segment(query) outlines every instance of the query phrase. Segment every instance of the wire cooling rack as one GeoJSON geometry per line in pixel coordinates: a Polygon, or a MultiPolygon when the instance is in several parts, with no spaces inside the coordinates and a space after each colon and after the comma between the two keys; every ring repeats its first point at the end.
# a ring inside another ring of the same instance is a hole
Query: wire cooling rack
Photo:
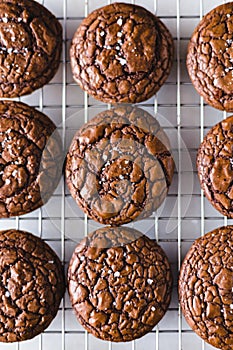
{"type": "MultiPolygon", "coordinates": [[[[170,138],[176,163],[176,173],[168,196],[162,208],[154,216],[131,225],[151,237],[156,238],[167,254],[172,266],[174,281],[173,297],[168,312],[155,329],[141,339],[128,343],[115,344],[101,341],[86,333],[76,320],[73,314],[67,293],[61,304],[57,317],[46,331],[32,340],[17,344],[0,344],[0,350],[116,350],[144,350],[145,348],[159,350],[204,350],[213,349],[194,334],[183,318],[178,305],[177,288],[178,271],[182,261],[193,240],[208,231],[227,223],[226,219],[213,209],[201,192],[196,173],[195,161],[197,149],[204,135],[210,127],[227,115],[207,106],[195,91],[188,77],[185,65],[187,45],[192,32],[202,16],[212,8],[223,2],[212,0],[141,0],[125,1],[142,5],[161,18],[173,34],[176,48],[176,57],[170,77],[155,97],[139,105],[163,116],[158,119],[170,138]]],[[[44,112],[55,122],[59,129],[66,147],[68,146],[75,129],[82,125],[96,111],[106,109],[110,106],[97,102],[88,96],[73,82],[69,62],[69,50],[71,38],[84,16],[96,8],[111,3],[111,1],[103,0],[41,0],[41,2],[58,17],[64,29],[63,53],[59,70],[55,77],[48,85],[29,96],[20,99],[44,112]],[[75,125],[70,125],[70,120],[75,121],[75,125]]],[[[14,228],[27,230],[45,239],[53,248],[64,262],[66,267],[76,244],[83,236],[96,229],[98,225],[88,219],[77,207],[66,188],[63,178],[58,188],[48,203],[42,208],[22,217],[1,220],[1,229],[14,228]]]]}

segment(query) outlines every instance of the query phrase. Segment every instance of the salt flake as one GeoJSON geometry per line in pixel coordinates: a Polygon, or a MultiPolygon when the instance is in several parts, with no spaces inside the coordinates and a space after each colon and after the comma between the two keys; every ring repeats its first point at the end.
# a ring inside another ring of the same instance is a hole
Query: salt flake
{"type": "Polygon", "coordinates": [[[228,72],[233,70],[233,67],[227,67],[229,68],[225,68],[225,72],[228,72]]]}
{"type": "Polygon", "coordinates": [[[120,26],[122,26],[123,22],[122,18],[120,18],[117,20],[117,24],[120,26]]]}
{"type": "Polygon", "coordinates": [[[120,58],[118,58],[119,61],[122,66],[125,65],[126,65],[127,62],[126,59],[120,58]]]}

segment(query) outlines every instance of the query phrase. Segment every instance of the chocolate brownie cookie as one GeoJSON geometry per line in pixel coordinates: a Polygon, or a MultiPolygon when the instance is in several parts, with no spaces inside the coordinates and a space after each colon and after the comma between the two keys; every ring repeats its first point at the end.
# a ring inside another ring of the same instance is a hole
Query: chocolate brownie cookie
{"type": "Polygon", "coordinates": [[[229,226],[219,228],[209,233],[195,241],[185,258],[181,269],[179,281],[179,294],[181,307],[186,320],[192,329],[202,338],[207,342],[216,347],[223,350],[232,350],[233,346],[233,250],[233,226],[229,226]]]}
{"type": "Polygon", "coordinates": [[[76,248],[71,259],[68,271],[68,278],[69,292],[72,305],[79,321],[88,332],[101,339],[116,342],[125,342],[141,337],[153,329],[164,315],[170,302],[172,286],[172,277],[169,263],[165,254],[157,243],[135,230],[124,228],[116,228],[104,227],[85,238],[76,248]]]}
{"type": "Polygon", "coordinates": [[[27,0],[2,0],[0,4],[0,97],[6,97],[10,98],[28,94],[48,83],[53,77],[58,69],[62,46],[62,27],[56,18],[44,7],[35,1],[27,0]]]}
{"type": "Polygon", "coordinates": [[[31,107],[19,102],[5,101],[1,101],[0,104],[0,218],[21,215],[31,212],[46,203],[57,186],[60,179],[62,167],[62,155],[61,140],[54,124],[48,117],[31,107]]]}
{"type": "Polygon", "coordinates": [[[150,216],[161,204],[166,196],[173,177],[174,163],[168,144],[168,140],[158,123],[150,114],[141,109],[130,107],[120,107],[110,110],[104,111],[87,123],[76,133],[69,150],[66,162],[66,175],[68,187],[73,197],[84,212],[91,218],[102,224],[119,225],[127,223],[135,219],[140,219],[150,216]]]}
{"type": "Polygon", "coordinates": [[[89,15],[81,24],[74,35],[70,52],[73,77],[82,89],[86,91],[95,98],[107,103],[134,103],[146,100],[153,96],[160,88],[167,78],[170,72],[173,60],[174,50],[172,36],[164,24],[154,15],[142,7],[130,4],[119,3],[115,3],[96,10],[89,15]]]}
{"type": "Polygon", "coordinates": [[[233,111],[233,34],[232,30],[233,22],[233,2],[229,2],[229,3],[218,6],[208,13],[202,20],[193,33],[188,49],[187,64],[188,71],[193,84],[197,91],[205,100],[210,105],[221,110],[233,111]]]}
{"type": "Polygon", "coordinates": [[[60,260],[52,249],[41,239],[26,232],[14,230],[9,230],[5,231],[0,231],[0,272],[1,276],[0,289],[0,342],[15,342],[33,338],[47,328],[56,315],[65,290],[64,273],[60,260]]]}
{"type": "Polygon", "coordinates": [[[216,125],[208,132],[200,146],[197,157],[197,168],[201,186],[207,198],[216,209],[224,215],[230,218],[233,218],[233,185],[232,181],[233,177],[233,136],[232,132],[233,126],[233,116],[231,116],[216,125]]]}

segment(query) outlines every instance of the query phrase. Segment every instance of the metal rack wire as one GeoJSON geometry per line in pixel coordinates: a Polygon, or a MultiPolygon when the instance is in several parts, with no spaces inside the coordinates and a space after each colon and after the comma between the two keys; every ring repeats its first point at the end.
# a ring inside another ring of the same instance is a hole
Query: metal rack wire
{"type": "MultiPolygon", "coordinates": [[[[57,317],[48,329],[41,335],[32,340],[18,344],[0,344],[0,350],[52,350],[82,350],[140,350],[145,348],[159,350],[187,350],[214,349],[210,346],[203,343],[190,329],[182,317],[177,298],[177,282],[178,271],[185,254],[195,238],[214,228],[227,223],[227,220],[217,213],[205,199],[198,184],[195,166],[195,159],[197,148],[207,129],[227,115],[217,111],[205,105],[203,99],[197,95],[186,73],[185,62],[187,43],[194,28],[205,13],[222,2],[214,0],[201,0],[194,2],[190,0],[124,0],[124,1],[142,5],[158,15],[172,32],[176,47],[176,57],[171,75],[156,97],[140,105],[162,114],[168,122],[163,125],[173,144],[177,170],[173,184],[162,210],[149,219],[132,225],[157,240],[166,252],[171,262],[175,281],[172,301],[168,311],[164,318],[153,331],[146,336],[134,342],[123,344],[113,344],[100,341],[86,333],[74,318],[67,294],[62,302],[57,317]],[[172,230],[167,230],[168,222],[172,223],[172,230]],[[186,186],[192,182],[195,186],[186,186]]],[[[55,78],[44,88],[21,100],[45,112],[59,126],[65,149],[70,139],[70,131],[66,123],[71,115],[78,111],[77,126],[82,124],[88,120],[90,107],[109,109],[108,105],[99,104],[79,89],[72,79],[69,64],[69,46],[72,35],[84,16],[95,8],[111,3],[111,0],[39,0],[58,17],[64,28],[63,52],[59,71],[55,78]]],[[[98,227],[77,208],[66,189],[63,178],[58,188],[48,204],[33,213],[14,219],[1,220],[1,229],[13,227],[30,231],[46,240],[57,252],[66,266],[77,241],[98,227]]]]}

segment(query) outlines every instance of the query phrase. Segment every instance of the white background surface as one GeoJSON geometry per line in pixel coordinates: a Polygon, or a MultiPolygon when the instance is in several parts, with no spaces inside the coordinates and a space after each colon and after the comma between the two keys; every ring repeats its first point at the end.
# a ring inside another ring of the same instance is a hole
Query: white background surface
{"type": "MultiPolygon", "coordinates": [[[[157,214],[146,220],[131,225],[152,237],[156,237],[167,254],[172,265],[174,280],[173,298],[167,314],[155,329],[143,338],[131,343],[112,344],[98,340],[86,333],[76,320],[72,312],[67,293],[56,318],[48,329],[42,335],[21,344],[0,344],[0,350],[52,350],[117,350],[142,350],[146,349],[167,350],[191,350],[213,349],[194,334],[180,314],[177,297],[177,279],[179,266],[194,239],[209,231],[228,222],[205,200],[200,190],[196,172],[195,161],[197,149],[203,136],[209,128],[227,115],[205,105],[194,89],[188,77],[185,62],[188,41],[201,16],[223,2],[214,0],[143,0],[138,0],[134,3],[142,5],[159,16],[170,30],[175,40],[176,56],[171,75],[156,97],[142,104],[157,111],[164,117],[159,119],[170,138],[176,161],[176,173],[168,196],[164,204],[157,214]]],[[[73,81],[70,69],[69,58],[70,40],[85,14],[96,8],[108,4],[107,0],[45,0],[41,2],[57,16],[63,25],[64,31],[63,54],[59,71],[50,84],[21,100],[45,112],[59,127],[66,143],[68,145],[74,131],[65,129],[65,125],[69,127],[70,116],[79,111],[74,127],[78,129],[95,109],[85,112],[83,108],[98,106],[106,110],[108,106],[87,97],[73,81]]],[[[87,219],[78,208],[66,189],[62,180],[51,200],[42,208],[32,213],[16,219],[1,220],[1,229],[16,228],[27,230],[45,239],[55,250],[60,257],[67,265],[76,244],[83,236],[99,227],[96,223],[87,219]]]]}

